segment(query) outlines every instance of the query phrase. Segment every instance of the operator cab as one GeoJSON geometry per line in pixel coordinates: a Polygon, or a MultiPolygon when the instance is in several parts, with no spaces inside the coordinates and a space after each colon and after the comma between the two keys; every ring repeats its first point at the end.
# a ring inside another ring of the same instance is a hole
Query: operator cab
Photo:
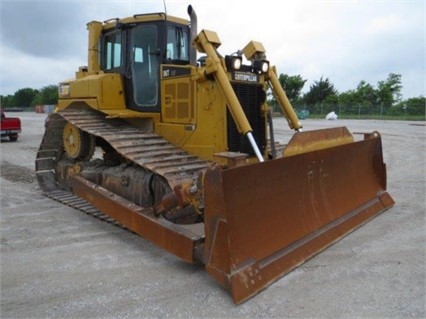
{"type": "Polygon", "coordinates": [[[172,64],[185,65],[189,64],[190,29],[188,23],[176,22],[176,18],[169,17],[162,13],[145,15],[136,15],[132,18],[116,20],[114,28],[105,29],[101,36],[100,47],[100,59],[101,69],[105,72],[119,73],[123,76],[127,106],[131,109],[144,112],[160,112],[160,64],[172,64]]]}

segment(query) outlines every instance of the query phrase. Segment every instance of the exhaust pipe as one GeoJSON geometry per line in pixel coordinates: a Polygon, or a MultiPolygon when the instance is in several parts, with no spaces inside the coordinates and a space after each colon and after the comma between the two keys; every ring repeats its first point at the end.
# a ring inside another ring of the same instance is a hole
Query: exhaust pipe
{"type": "Polygon", "coordinates": [[[190,4],[187,9],[188,14],[190,17],[190,42],[191,46],[190,51],[190,64],[194,66],[198,65],[197,64],[197,51],[195,46],[193,43],[194,40],[197,35],[197,16],[192,6],[190,4]]]}

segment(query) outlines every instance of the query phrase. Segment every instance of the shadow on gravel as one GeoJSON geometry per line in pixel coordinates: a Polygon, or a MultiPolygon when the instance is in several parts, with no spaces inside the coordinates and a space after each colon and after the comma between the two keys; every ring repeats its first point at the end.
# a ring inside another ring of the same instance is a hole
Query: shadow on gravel
{"type": "Polygon", "coordinates": [[[0,167],[0,176],[5,179],[12,182],[31,183],[35,182],[36,181],[35,172],[25,167],[19,166],[6,161],[2,161],[0,167]]]}

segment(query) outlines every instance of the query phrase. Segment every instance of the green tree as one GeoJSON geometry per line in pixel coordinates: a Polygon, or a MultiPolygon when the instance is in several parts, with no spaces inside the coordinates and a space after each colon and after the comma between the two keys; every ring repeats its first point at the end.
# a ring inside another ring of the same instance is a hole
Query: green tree
{"type": "Polygon", "coordinates": [[[291,103],[295,103],[300,98],[301,92],[307,80],[305,80],[299,75],[290,76],[286,74],[280,74],[279,79],[278,79],[282,87],[285,91],[287,96],[291,103]]]}
{"type": "Polygon", "coordinates": [[[378,103],[382,105],[382,107],[386,109],[392,106],[396,103],[401,101],[402,96],[401,91],[403,87],[401,83],[401,75],[399,74],[390,73],[386,81],[379,81],[377,86],[378,98],[378,103]]]}
{"type": "Polygon", "coordinates": [[[327,77],[324,81],[323,77],[321,77],[319,81],[316,81],[310,86],[310,90],[305,94],[304,98],[305,102],[309,105],[312,105],[320,103],[326,100],[327,97],[331,95],[336,95],[337,91],[331,83],[327,77]]]}
{"type": "Polygon", "coordinates": [[[358,107],[358,111],[359,113],[362,107],[363,113],[367,114],[378,113],[378,108],[377,110],[378,102],[378,93],[376,89],[370,84],[363,80],[358,85],[356,89],[356,103],[358,107]]]}
{"type": "Polygon", "coordinates": [[[43,102],[42,97],[40,93],[39,93],[37,94],[36,94],[32,101],[30,105],[31,107],[35,107],[37,105],[43,105],[43,102]]]}
{"type": "MultiPolygon", "coordinates": [[[[300,75],[290,76],[286,74],[280,74],[278,80],[281,86],[285,91],[287,96],[293,107],[297,107],[300,103],[301,91],[303,87],[307,80],[304,80],[300,75]]],[[[281,110],[276,99],[273,95],[271,91],[267,92],[268,98],[268,103],[272,108],[274,112],[281,112],[281,110]]]]}
{"type": "Polygon", "coordinates": [[[422,96],[419,97],[411,98],[405,101],[405,105],[407,112],[407,114],[414,115],[426,115],[426,98],[422,96]]]}
{"type": "Polygon", "coordinates": [[[37,95],[38,91],[30,88],[24,88],[15,92],[14,97],[15,106],[20,107],[30,107],[31,103],[36,95],[37,95]]]}
{"type": "Polygon", "coordinates": [[[58,100],[58,86],[56,85],[49,85],[40,89],[40,95],[42,100],[42,104],[47,105],[57,104],[58,100]]]}
{"type": "Polygon", "coordinates": [[[310,90],[304,95],[303,99],[305,103],[309,106],[309,111],[312,113],[320,113],[320,114],[334,110],[337,106],[338,96],[338,91],[334,87],[334,85],[330,82],[328,78],[324,79],[321,77],[319,81],[315,81],[310,87],[310,90]]]}
{"type": "Polygon", "coordinates": [[[356,114],[358,111],[358,94],[356,90],[349,90],[339,94],[339,102],[340,110],[339,115],[342,114],[356,114]]]}
{"type": "Polygon", "coordinates": [[[369,107],[373,106],[377,104],[377,92],[375,88],[370,84],[365,81],[361,81],[358,85],[356,89],[356,91],[358,102],[364,105],[369,107]]]}
{"type": "Polygon", "coordinates": [[[410,98],[401,102],[396,105],[391,107],[388,111],[389,116],[390,115],[421,115],[425,116],[426,114],[426,98],[422,96],[414,98],[410,98]]]}
{"type": "Polygon", "coordinates": [[[1,107],[11,107],[15,106],[14,97],[14,95],[8,95],[6,96],[0,95],[0,103],[1,107]]]}

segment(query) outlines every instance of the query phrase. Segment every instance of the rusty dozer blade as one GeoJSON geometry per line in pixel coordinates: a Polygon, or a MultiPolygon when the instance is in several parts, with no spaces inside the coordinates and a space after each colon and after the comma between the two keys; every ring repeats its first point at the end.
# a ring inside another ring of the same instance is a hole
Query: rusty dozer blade
{"type": "Polygon", "coordinates": [[[383,162],[381,140],[379,133],[375,132],[371,134],[365,134],[365,140],[353,142],[338,142],[335,146],[260,163],[228,169],[212,168],[206,174],[204,183],[205,189],[206,261],[206,269],[213,277],[230,290],[234,303],[240,303],[262,290],[270,284],[381,212],[393,205],[394,201],[386,191],[386,168],[383,162]]]}

